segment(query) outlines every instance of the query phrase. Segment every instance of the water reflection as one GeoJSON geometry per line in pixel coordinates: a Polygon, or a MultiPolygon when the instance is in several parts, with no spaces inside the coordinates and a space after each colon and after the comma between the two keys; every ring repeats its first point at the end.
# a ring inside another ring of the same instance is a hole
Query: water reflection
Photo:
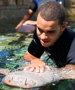
{"type": "MultiPolygon", "coordinates": [[[[19,21],[20,20],[11,20],[7,21],[4,21],[0,22],[1,26],[0,27],[0,68],[8,68],[12,71],[22,66],[23,62],[23,56],[27,49],[29,44],[32,39],[33,33],[27,34],[29,33],[16,32],[14,28],[17,24],[19,21]]],[[[4,76],[5,75],[0,74],[0,90],[75,90],[75,80],[63,80],[48,84],[45,86],[38,88],[28,89],[16,88],[7,86],[2,84],[2,80],[4,76]]],[[[74,31],[75,29],[75,18],[73,17],[70,17],[66,18],[66,21],[68,21],[68,26],[72,28],[74,31]]],[[[43,56],[44,58],[44,55],[43,56]]]]}

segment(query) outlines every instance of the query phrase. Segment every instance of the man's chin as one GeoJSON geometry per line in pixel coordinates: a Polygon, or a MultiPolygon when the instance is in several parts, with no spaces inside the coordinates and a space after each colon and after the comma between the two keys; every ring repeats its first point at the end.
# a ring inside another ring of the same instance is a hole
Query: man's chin
{"type": "Polygon", "coordinates": [[[48,45],[42,44],[43,47],[49,47],[51,45],[48,45]]]}

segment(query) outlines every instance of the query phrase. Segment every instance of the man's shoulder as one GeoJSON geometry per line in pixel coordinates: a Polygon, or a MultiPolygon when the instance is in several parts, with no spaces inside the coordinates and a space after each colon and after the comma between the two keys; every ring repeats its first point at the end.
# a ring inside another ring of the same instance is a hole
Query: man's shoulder
{"type": "Polygon", "coordinates": [[[30,9],[34,12],[37,10],[38,0],[33,0],[29,9],[30,9]]]}
{"type": "Polygon", "coordinates": [[[67,27],[65,28],[67,29],[65,29],[68,34],[73,37],[75,37],[75,30],[74,32],[71,28],[67,27]]]}

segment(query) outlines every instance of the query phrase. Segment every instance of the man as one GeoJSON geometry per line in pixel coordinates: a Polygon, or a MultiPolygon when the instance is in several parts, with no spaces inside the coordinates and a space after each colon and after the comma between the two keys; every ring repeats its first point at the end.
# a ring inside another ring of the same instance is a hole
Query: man
{"type": "Polygon", "coordinates": [[[63,5],[64,7],[65,5],[65,0],[33,0],[33,1],[29,9],[28,10],[28,11],[24,16],[22,20],[20,22],[15,28],[17,29],[17,28],[22,26],[24,24],[25,25],[29,24],[33,25],[37,25],[35,24],[38,22],[29,20],[36,11],[38,8],[39,10],[39,7],[43,4],[48,1],[56,1],[63,5]]]}
{"type": "MultiPolygon", "coordinates": [[[[65,20],[65,10],[63,6],[58,3],[53,1],[50,1],[42,5],[40,9],[39,10],[37,17],[37,24],[36,29],[34,33],[33,39],[28,48],[28,51],[25,53],[24,58],[24,59],[29,61],[32,63],[24,69],[27,69],[25,70],[29,69],[30,71],[34,71],[35,68],[35,71],[39,73],[40,72],[44,72],[44,70],[46,66],[46,65],[41,59],[40,61],[40,56],[42,55],[44,51],[46,51],[51,59],[56,63],[58,67],[64,67],[65,70],[66,66],[71,65],[73,67],[75,67],[75,46],[74,48],[75,42],[75,32],[74,32],[69,28],[65,26],[67,26],[67,22],[63,21],[65,20]]],[[[49,69],[51,69],[48,66],[46,67],[49,69]]]]}

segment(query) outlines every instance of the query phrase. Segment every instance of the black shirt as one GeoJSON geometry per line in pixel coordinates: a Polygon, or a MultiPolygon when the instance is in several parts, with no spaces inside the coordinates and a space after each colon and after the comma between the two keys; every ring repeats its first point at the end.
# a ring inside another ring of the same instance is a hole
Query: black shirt
{"type": "Polygon", "coordinates": [[[45,51],[50,53],[50,58],[53,59],[58,67],[62,67],[66,65],[67,64],[71,64],[75,65],[75,32],[68,27],[67,26],[63,33],[60,37],[55,43],[54,45],[47,48],[43,47],[40,42],[37,35],[36,30],[35,30],[34,34],[33,39],[28,48],[29,53],[30,53],[35,56],[39,58],[40,58],[40,57],[43,53],[45,51]]]}

